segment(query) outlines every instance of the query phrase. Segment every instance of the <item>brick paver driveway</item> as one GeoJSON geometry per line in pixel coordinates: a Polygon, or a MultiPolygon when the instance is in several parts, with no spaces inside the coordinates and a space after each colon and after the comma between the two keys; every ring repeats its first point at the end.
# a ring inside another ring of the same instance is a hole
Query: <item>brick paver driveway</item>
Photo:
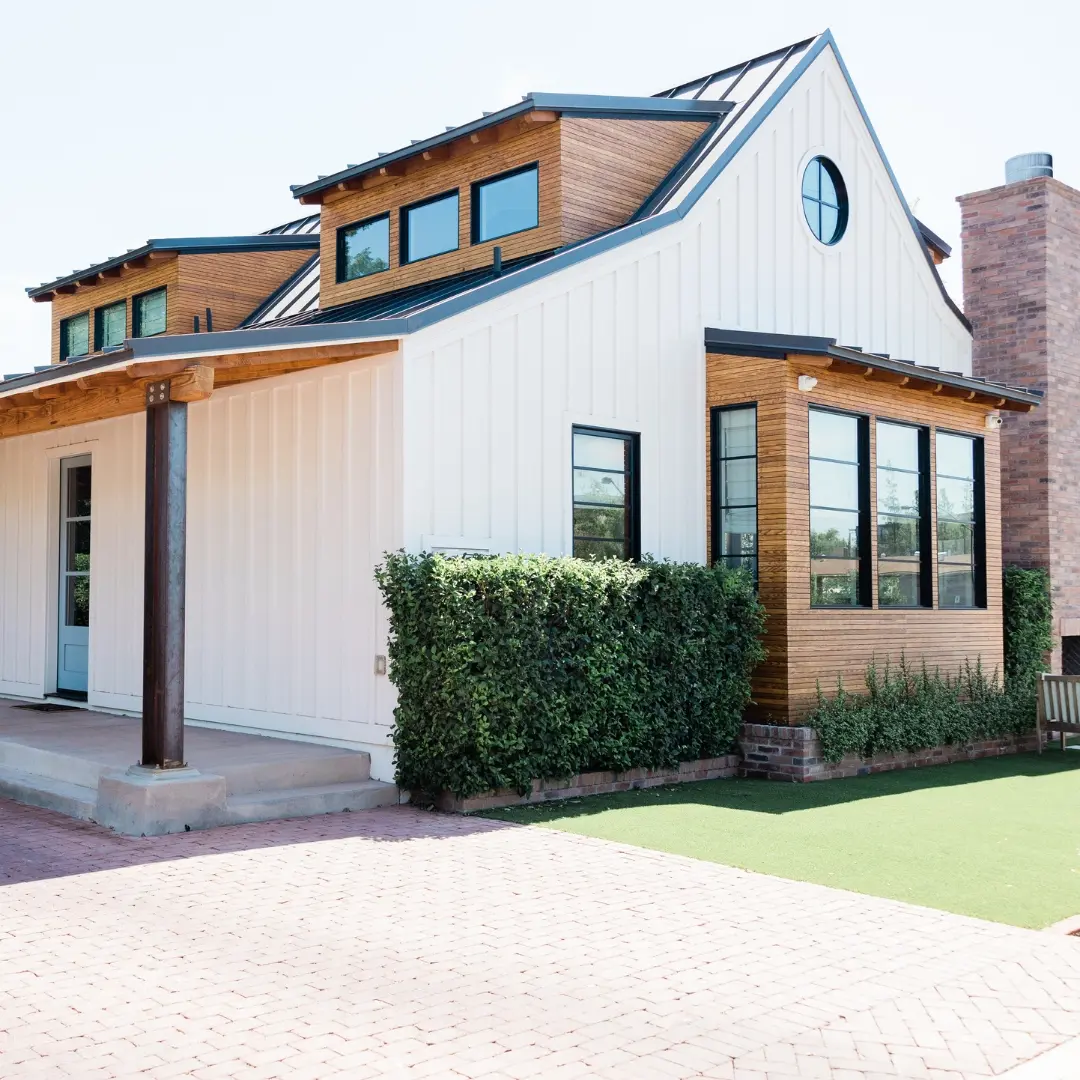
{"type": "Polygon", "coordinates": [[[41,811],[0,802],[0,1076],[205,1078],[568,1077],[872,1080],[895,1076],[957,1080],[997,1074],[1080,1032],[1080,942],[554,832],[396,809],[225,829],[151,840],[126,839],[41,811]]]}

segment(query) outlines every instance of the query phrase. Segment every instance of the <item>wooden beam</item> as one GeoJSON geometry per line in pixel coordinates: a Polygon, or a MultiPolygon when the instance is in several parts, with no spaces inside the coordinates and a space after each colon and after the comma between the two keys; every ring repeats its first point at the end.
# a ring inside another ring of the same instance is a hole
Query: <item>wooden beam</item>
{"type": "Polygon", "coordinates": [[[36,400],[44,401],[57,399],[65,396],[65,388],[64,384],[49,384],[32,388],[31,393],[36,400]]]}
{"type": "Polygon", "coordinates": [[[450,150],[448,145],[443,145],[428,149],[422,152],[421,157],[424,162],[435,163],[449,160],[450,156],[450,150]]]}
{"type": "Polygon", "coordinates": [[[168,378],[181,372],[191,365],[194,361],[179,359],[169,359],[171,360],[135,362],[127,366],[126,373],[129,379],[159,379],[168,378]]]}
{"type": "Polygon", "coordinates": [[[548,110],[534,110],[522,117],[522,122],[528,126],[540,125],[550,123],[559,119],[559,113],[548,110]]]}
{"type": "Polygon", "coordinates": [[[50,291],[45,293],[39,294],[32,297],[32,300],[36,303],[52,302],[55,298],[56,294],[55,291],[50,291]]]}
{"type": "Polygon", "coordinates": [[[207,399],[212,395],[214,387],[214,369],[205,365],[199,365],[187,369],[170,379],[170,400],[182,402],[193,402],[207,399]]]}
{"type": "Polygon", "coordinates": [[[83,390],[125,387],[130,385],[131,378],[125,370],[114,370],[88,374],[75,380],[78,388],[83,390]]]}

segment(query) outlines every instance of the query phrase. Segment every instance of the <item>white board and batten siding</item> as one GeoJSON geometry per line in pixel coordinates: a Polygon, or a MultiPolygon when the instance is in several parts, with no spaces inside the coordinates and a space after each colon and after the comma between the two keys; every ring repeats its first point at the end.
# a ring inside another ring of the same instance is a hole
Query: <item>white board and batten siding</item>
{"type": "Polygon", "coordinates": [[[404,344],[405,536],[409,549],[432,547],[433,536],[447,547],[564,554],[571,550],[571,427],[576,423],[641,432],[641,549],[660,557],[699,561],[705,558],[704,327],[831,337],[845,344],[970,374],[971,336],[947,304],[832,50],[824,50],[682,219],[408,337],[404,344]],[[816,153],[835,160],[848,185],[851,210],[847,233],[833,248],[817,243],[805,223],[800,202],[801,171],[816,153]]]}
{"type": "MultiPolygon", "coordinates": [[[[376,778],[392,779],[393,690],[386,677],[374,675],[374,655],[385,652],[387,625],[372,574],[384,551],[402,547],[401,397],[400,360],[395,354],[216,391],[212,399],[189,406],[188,571],[186,657],[186,715],[198,721],[334,740],[369,749],[376,778]]],[[[92,454],[93,494],[89,705],[137,713],[141,707],[142,596],[145,420],[139,415],[0,442],[0,693],[37,698],[50,691],[50,635],[54,635],[56,549],[49,532],[57,526],[59,459],[84,453],[92,454]]]]}

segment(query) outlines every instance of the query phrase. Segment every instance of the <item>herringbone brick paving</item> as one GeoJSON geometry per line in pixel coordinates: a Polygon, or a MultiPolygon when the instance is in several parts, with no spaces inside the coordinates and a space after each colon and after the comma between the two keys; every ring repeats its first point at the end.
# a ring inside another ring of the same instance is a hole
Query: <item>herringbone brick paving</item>
{"type": "Polygon", "coordinates": [[[0,1077],[281,1078],[443,1077],[782,1080],[961,1080],[995,1075],[1080,1033],[1080,942],[553,831],[429,814],[404,808],[237,827],[156,839],[126,839],[46,812],[0,801],[0,1066],[0,1077]]]}

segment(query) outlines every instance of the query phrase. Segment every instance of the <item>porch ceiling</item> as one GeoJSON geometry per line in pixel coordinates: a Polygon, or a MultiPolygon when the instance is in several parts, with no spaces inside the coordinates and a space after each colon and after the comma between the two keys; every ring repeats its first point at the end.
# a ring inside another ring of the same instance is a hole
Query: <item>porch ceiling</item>
{"type": "Polygon", "coordinates": [[[66,365],[58,365],[55,374],[47,370],[6,389],[0,383],[0,440],[144,411],[147,383],[168,377],[172,401],[193,401],[208,399],[216,388],[393,352],[400,346],[397,338],[353,343],[231,353],[154,361],[135,361],[129,348],[116,353],[111,361],[88,370],[84,367],[65,370],[66,365]]]}

